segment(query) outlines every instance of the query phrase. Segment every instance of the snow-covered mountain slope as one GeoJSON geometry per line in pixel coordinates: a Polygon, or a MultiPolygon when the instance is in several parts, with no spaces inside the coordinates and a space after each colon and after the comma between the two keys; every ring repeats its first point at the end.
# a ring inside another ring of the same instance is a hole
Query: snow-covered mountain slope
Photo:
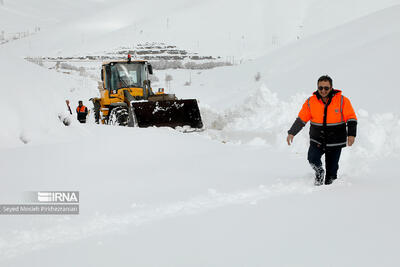
{"type": "Polygon", "coordinates": [[[283,0],[262,0],[240,1],[213,0],[201,1],[196,0],[150,1],[138,1],[124,0],[102,1],[91,0],[81,1],[73,0],[41,1],[40,7],[28,0],[20,0],[12,2],[5,1],[4,6],[0,6],[0,23],[8,26],[4,29],[9,32],[8,25],[14,25],[12,30],[25,31],[34,26],[43,26],[41,35],[32,37],[30,42],[17,49],[25,55],[50,55],[88,53],[117,47],[121,45],[132,45],[144,41],[171,42],[185,48],[208,54],[223,56],[234,56],[238,59],[245,58],[254,58],[280,46],[296,40],[331,28],[392,5],[399,4],[399,0],[366,1],[356,0],[325,1],[305,0],[297,1],[283,0]]]}
{"type": "Polygon", "coordinates": [[[200,75],[193,75],[195,82],[198,76],[202,83],[194,82],[192,87],[183,89],[181,93],[186,95],[197,94],[202,101],[215,107],[226,107],[237,101],[241,101],[243,95],[247,94],[249,87],[256,87],[255,76],[260,72],[260,82],[264,82],[274,92],[281,98],[290,101],[290,97],[300,94],[310,95],[316,88],[316,81],[321,75],[328,74],[334,78],[334,88],[343,90],[344,94],[352,99],[355,106],[372,112],[400,112],[397,100],[400,96],[400,91],[395,89],[397,82],[397,63],[400,59],[400,55],[397,51],[400,43],[400,4],[393,7],[377,12],[325,32],[308,37],[278,49],[263,57],[234,68],[224,68],[205,72],[200,75]],[[227,102],[219,100],[226,94],[228,89],[230,96],[227,102]],[[206,97],[213,94],[214,98],[206,97]]]}
{"type": "Polygon", "coordinates": [[[95,13],[108,8],[113,5],[118,4],[123,0],[104,1],[92,0],[79,1],[77,0],[41,0],[37,2],[33,2],[28,0],[2,0],[3,5],[0,2],[0,20],[1,30],[14,32],[25,31],[34,26],[38,26],[44,29],[48,28],[55,24],[66,23],[69,21],[73,21],[92,12],[95,13]]]}
{"type": "MultiPolygon", "coordinates": [[[[288,1],[251,1],[229,4],[225,1],[173,1],[169,4],[121,0],[117,1],[46,1],[31,11],[35,16],[49,13],[48,19],[55,24],[43,24],[43,29],[35,35],[0,46],[0,112],[2,119],[0,126],[0,203],[21,203],[25,191],[79,190],[81,198],[79,216],[1,216],[0,221],[0,266],[15,267],[38,266],[279,266],[398,266],[400,262],[396,253],[400,219],[397,210],[399,181],[397,164],[400,154],[400,120],[395,100],[398,96],[395,79],[399,52],[399,6],[390,6],[396,1],[300,1],[290,5],[288,1]],[[56,116],[66,112],[64,100],[70,98],[73,109],[80,98],[89,106],[88,98],[98,93],[96,80],[74,73],[60,73],[23,60],[24,55],[44,55],[89,52],[134,40],[143,28],[143,39],[169,40],[221,54],[225,51],[238,57],[254,52],[258,59],[241,65],[202,71],[166,70],[155,73],[161,79],[155,86],[165,87],[163,76],[172,75],[171,90],[182,98],[198,98],[206,128],[202,133],[185,134],[171,129],[137,129],[95,125],[92,117],[89,124],[81,125],[73,119],[71,127],[65,127],[56,116]],[[304,100],[314,90],[317,77],[326,72],[335,78],[335,86],[351,99],[359,117],[359,130],[355,145],[343,150],[338,179],[331,187],[313,187],[313,173],[305,160],[308,143],[307,127],[296,138],[292,147],[285,144],[286,133],[304,100]],[[262,43],[279,31],[287,42],[297,37],[299,21],[304,21],[304,33],[300,39],[269,53],[262,43]],[[127,13],[135,5],[153,11],[139,16],[114,17],[110,14],[127,13]],[[170,31],[160,32],[158,24],[168,27],[170,31]],[[233,31],[230,37],[214,33],[233,31]],[[127,33],[137,24],[132,39],[127,33]],[[333,13],[338,20],[326,19],[333,13]],[[182,86],[190,78],[191,86],[182,86]],[[259,71],[261,80],[254,81],[259,71]],[[93,7],[92,13],[85,12],[93,7]]],[[[5,2],[5,7],[29,13],[30,0],[5,2]]],[[[0,13],[10,11],[0,6],[0,13]]],[[[20,20],[23,27],[31,23],[20,20]]]]}
{"type": "Polygon", "coordinates": [[[352,97],[354,102],[358,107],[378,112],[400,111],[396,101],[400,94],[398,90],[393,90],[393,85],[397,83],[397,63],[400,59],[400,55],[397,51],[400,41],[400,20],[398,16],[400,9],[400,4],[341,26],[337,28],[314,36],[295,45],[290,45],[265,58],[262,64],[267,65],[265,74],[268,78],[268,83],[271,88],[275,88],[286,97],[300,90],[311,90],[310,85],[315,84],[315,77],[326,73],[331,75],[335,80],[336,88],[343,89],[346,94],[352,97]]]}

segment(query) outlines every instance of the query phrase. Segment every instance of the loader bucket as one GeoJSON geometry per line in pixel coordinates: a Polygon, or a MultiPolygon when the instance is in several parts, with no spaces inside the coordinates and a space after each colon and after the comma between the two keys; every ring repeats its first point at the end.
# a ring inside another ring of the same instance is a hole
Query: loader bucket
{"type": "Polygon", "coordinates": [[[139,127],[149,127],[153,126],[160,127],[166,127],[189,126],[192,128],[202,128],[203,126],[200,113],[196,99],[188,99],[186,100],[168,100],[154,101],[136,102],[132,102],[132,105],[136,120],[139,127]]]}

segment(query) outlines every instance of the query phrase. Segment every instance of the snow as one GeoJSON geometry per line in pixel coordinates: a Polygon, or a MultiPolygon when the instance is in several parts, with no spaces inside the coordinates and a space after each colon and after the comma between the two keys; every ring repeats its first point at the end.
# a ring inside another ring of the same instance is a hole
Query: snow
{"type": "Polygon", "coordinates": [[[390,7],[400,2],[396,0],[367,1],[357,0],[348,1],[342,0],[332,3],[328,1],[302,0],[298,1],[282,0],[258,0],[242,1],[210,0],[200,1],[196,0],[150,1],[129,1],[125,0],[97,1],[59,0],[55,1],[41,0],[41,6],[34,6],[27,0],[6,1],[4,6],[0,7],[0,16],[4,22],[6,32],[11,30],[8,25],[14,25],[12,30],[25,31],[34,26],[42,26],[41,35],[32,36],[31,41],[12,45],[16,48],[31,55],[44,55],[51,56],[90,53],[94,51],[102,51],[123,45],[132,45],[149,41],[157,41],[172,42],[182,47],[205,54],[234,57],[238,60],[256,57],[276,48],[294,41],[338,26],[386,7],[390,7]],[[16,17],[15,12],[21,13],[16,17]]]}
{"type": "Polygon", "coordinates": [[[256,0],[244,2],[175,0],[166,2],[116,0],[112,1],[43,1],[35,5],[26,0],[6,1],[0,8],[0,23],[6,31],[22,32],[40,25],[41,30],[32,35],[0,45],[0,113],[2,117],[0,129],[0,204],[21,203],[25,191],[76,190],[80,192],[80,215],[73,216],[0,216],[0,266],[349,266],[398,266],[400,261],[397,255],[400,217],[396,211],[398,201],[400,141],[399,91],[396,87],[400,26],[398,1],[260,1],[256,0]],[[96,125],[91,117],[89,124],[80,124],[66,112],[65,100],[69,98],[73,111],[80,99],[90,108],[89,98],[97,95],[97,80],[91,75],[58,72],[24,60],[25,56],[48,56],[92,53],[131,44],[136,37],[139,43],[144,40],[167,41],[189,50],[243,59],[243,64],[206,70],[156,70],[156,76],[161,78],[153,87],[164,87],[181,98],[198,98],[205,129],[201,132],[186,133],[168,128],[131,128],[96,125]],[[317,78],[326,73],[332,75],[336,87],[351,100],[360,121],[355,146],[343,149],[338,180],[331,186],[313,187],[313,173],[306,160],[308,144],[308,125],[295,139],[289,148],[285,141],[287,132],[305,99],[314,91],[317,78]],[[132,16],[116,16],[134,8],[148,11],[132,16]],[[71,118],[71,126],[65,127],[58,118],[60,114],[71,118]],[[167,74],[173,77],[168,87],[163,79],[167,74]],[[183,86],[190,78],[191,86],[183,86]]]}

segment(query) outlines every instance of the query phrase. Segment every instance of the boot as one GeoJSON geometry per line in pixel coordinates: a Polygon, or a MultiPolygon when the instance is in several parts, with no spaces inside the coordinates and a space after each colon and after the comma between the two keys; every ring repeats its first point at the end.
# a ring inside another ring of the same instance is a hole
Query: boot
{"type": "Polygon", "coordinates": [[[325,179],[325,185],[329,185],[332,184],[335,179],[337,179],[337,176],[327,176],[325,179]]]}
{"type": "Polygon", "coordinates": [[[319,186],[323,184],[324,180],[324,175],[325,171],[324,170],[321,165],[321,167],[318,167],[314,168],[315,172],[315,180],[314,185],[319,186]]]}

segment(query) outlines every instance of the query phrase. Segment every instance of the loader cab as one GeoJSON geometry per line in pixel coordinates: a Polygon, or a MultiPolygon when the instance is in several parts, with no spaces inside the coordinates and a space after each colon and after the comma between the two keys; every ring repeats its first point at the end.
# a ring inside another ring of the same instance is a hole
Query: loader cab
{"type": "Polygon", "coordinates": [[[152,74],[152,66],[145,61],[125,61],[123,62],[111,62],[103,65],[101,75],[103,81],[104,89],[109,90],[111,94],[115,94],[119,89],[126,88],[143,88],[145,84],[148,79],[148,74],[152,74]]]}

